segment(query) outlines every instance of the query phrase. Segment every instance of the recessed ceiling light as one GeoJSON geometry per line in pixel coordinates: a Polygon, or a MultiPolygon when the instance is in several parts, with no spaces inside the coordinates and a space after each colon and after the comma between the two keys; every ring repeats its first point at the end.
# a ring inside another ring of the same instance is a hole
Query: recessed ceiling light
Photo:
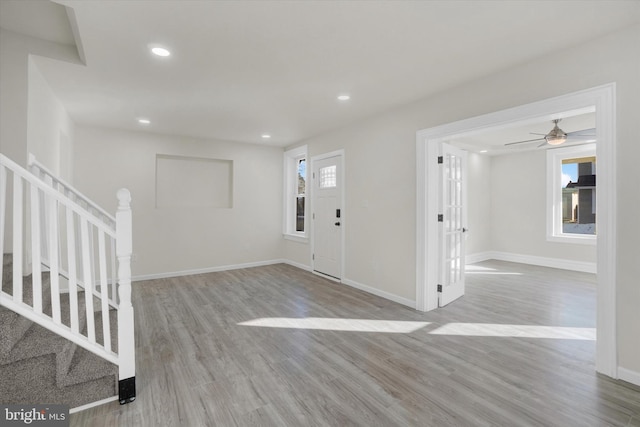
{"type": "Polygon", "coordinates": [[[158,56],[165,57],[170,56],[170,51],[165,48],[161,47],[153,47],[151,50],[152,53],[158,56]]]}
{"type": "Polygon", "coordinates": [[[141,118],[139,119],[138,120],[138,121],[140,124],[147,125],[151,123],[149,119],[141,118]]]}
{"type": "Polygon", "coordinates": [[[271,135],[269,134],[263,134],[260,136],[264,139],[270,139],[271,137],[271,135]]]}
{"type": "Polygon", "coordinates": [[[339,100],[342,101],[346,101],[350,99],[350,95],[344,94],[337,96],[338,101],[339,100]]]}
{"type": "Polygon", "coordinates": [[[488,150],[481,150],[480,153],[484,153],[488,152],[488,150]]]}

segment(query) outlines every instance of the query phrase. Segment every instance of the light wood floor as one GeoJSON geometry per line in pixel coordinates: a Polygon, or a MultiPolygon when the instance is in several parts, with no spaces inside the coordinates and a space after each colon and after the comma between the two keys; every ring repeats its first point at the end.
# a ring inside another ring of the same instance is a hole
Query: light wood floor
{"type": "Polygon", "coordinates": [[[71,426],[404,426],[640,426],[640,388],[595,374],[594,367],[595,287],[593,275],[493,261],[469,266],[467,295],[447,307],[425,314],[286,265],[279,265],[135,283],[133,293],[136,312],[137,370],[137,401],[122,407],[116,402],[72,415],[71,426]]]}

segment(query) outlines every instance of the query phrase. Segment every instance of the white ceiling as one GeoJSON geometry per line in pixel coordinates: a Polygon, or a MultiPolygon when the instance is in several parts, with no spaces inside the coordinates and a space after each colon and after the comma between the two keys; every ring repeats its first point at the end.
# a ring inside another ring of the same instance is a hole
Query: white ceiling
{"type": "MultiPolygon", "coordinates": [[[[586,41],[640,21],[640,1],[215,1],[59,0],[73,10],[87,66],[80,66],[47,59],[38,60],[43,74],[76,122],[101,126],[245,142],[285,146],[480,77],[586,41]],[[156,42],[173,51],[169,58],[154,57],[147,49],[156,42]],[[353,98],[346,103],[335,100],[339,93],[349,93],[353,98]],[[143,128],[135,119],[147,116],[153,123],[143,128]],[[263,143],[260,134],[271,133],[271,141],[263,143]]],[[[46,39],[30,17],[37,5],[47,2],[1,0],[3,10],[0,26],[46,39]]],[[[66,44],[69,32],[57,34],[50,23],[50,39],[66,44]]],[[[60,23],[58,12],[49,14],[51,20],[60,23]]]]}
{"type": "Polygon", "coordinates": [[[561,145],[551,146],[542,139],[554,126],[550,119],[536,122],[518,123],[503,127],[484,131],[475,135],[456,137],[448,141],[452,145],[472,152],[485,153],[492,156],[532,150],[557,148],[587,143],[596,142],[594,138],[596,123],[596,112],[574,114],[569,112],[557,117],[562,117],[558,125],[565,133],[576,132],[593,129],[594,131],[581,133],[579,137],[571,138],[561,145]],[[540,140],[511,145],[504,145],[509,143],[532,140],[536,138],[540,140]]]}
{"type": "Polygon", "coordinates": [[[49,1],[37,0],[0,0],[0,27],[12,31],[66,45],[74,45],[75,41],[70,26],[64,7],[49,1]]]}

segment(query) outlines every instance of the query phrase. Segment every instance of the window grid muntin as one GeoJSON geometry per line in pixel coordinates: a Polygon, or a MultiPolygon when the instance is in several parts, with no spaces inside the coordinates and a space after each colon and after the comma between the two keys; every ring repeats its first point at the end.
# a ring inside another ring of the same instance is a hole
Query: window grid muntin
{"type": "Polygon", "coordinates": [[[323,167],[319,169],[319,186],[321,189],[334,188],[337,186],[337,172],[336,165],[331,165],[329,166],[323,167]]]}

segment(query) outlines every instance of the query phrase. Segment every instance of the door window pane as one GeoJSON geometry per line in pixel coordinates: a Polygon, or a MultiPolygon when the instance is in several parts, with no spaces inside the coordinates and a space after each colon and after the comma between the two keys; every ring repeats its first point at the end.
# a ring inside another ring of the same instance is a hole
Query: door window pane
{"type": "Polygon", "coordinates": [[[336,170],[336,165],[333,165],[325,167],[319,169],[319,184],[320,188],[332,188],[336,187],[337,183],[336,170]]]}

